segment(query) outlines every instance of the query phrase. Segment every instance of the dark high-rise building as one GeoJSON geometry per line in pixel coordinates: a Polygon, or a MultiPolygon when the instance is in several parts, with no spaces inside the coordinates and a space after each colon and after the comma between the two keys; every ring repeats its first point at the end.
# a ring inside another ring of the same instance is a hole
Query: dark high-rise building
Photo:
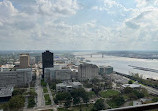
{"type": "Polygon", "coordinates": [[[44,68],[49,68],[54,66],[54,60],[53,53],[49,52],[51,51],[46,50],[46,51],[42,53],[42,61],[43,73],[42,77],[44,78],[44,68]]]}

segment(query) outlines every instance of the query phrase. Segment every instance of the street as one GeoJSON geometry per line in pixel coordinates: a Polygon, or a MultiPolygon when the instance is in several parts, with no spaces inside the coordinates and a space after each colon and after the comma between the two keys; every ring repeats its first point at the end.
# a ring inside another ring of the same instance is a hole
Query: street
{"type": "Polygon", "coordinates": [[[44,98],[43,89],[41,85],[41,78],[38,67],[36,64],[36,83],[35,88],[37,95],[37,107],[44,107],[45,106],[45,102],[44,98]]]}

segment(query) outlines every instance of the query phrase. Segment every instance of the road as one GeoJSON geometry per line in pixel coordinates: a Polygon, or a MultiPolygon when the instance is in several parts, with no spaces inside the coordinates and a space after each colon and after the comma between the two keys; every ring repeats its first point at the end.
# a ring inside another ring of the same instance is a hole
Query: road
{"type": "Polygon", "coordinates": [[[147,86],[142,85],[140,86],[144,88],[151,94],[158,95],[158,90],[147,86]]]}
{"type": "Polygon", "coordinates": [[[43,91],[43,89],[41,85],[41,76],[40,76],[38,67],[36,64],[36,86],[35,87],[37,95],[37,107],[44,107],[45,105],[45,101],[43,91]]]}
{"type": "Polygon", "coordinates": [[[36,77],[35,90],[37,94],[37,105],[36,103],[37,106],[32,109],[33,108],[28,109],[30,108],[24,109],[24,111],[38,111],[42,110],[53,109],[55,111],[57,111],[57,107],[54,102],[53,99],[50,88],[49,89],[49,85],[47,85],[48,92],[52,103],[51,105],[45,105],[45,101],[44,96],[43,89],[41,85],[41,76],[39,72],[39,68],[37,64],[35,65],[36,71],[36,77]]]}
{"type": "MultiPolygon", "coordinates": [[[[158,90],[151,87],[140,84],[143,88],[144,88],[151,94],[158,95],[158,90]]],[[[120,73],[118,72],[114,72],[119,75],[127,78],[127,74],[120,73]]]]}

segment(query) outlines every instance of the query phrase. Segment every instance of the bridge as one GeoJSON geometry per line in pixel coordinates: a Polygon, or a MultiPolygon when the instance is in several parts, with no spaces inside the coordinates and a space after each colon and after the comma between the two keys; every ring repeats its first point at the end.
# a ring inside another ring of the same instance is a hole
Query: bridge
{"type": "Polygon", "coordinates": [[[89,54],[78,54],[74,56],[88,56],[92,58],[93,58],[94,55],[100,55],[100,57],[104,58],[104,54],[102,53],[93,53],[89,54]]]}

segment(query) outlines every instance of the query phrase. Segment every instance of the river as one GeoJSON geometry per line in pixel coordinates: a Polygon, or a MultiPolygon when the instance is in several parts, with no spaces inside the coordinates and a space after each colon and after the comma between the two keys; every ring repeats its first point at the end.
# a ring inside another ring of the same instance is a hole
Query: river
{"type": "Polygon", "coordinates": [[[144,77],[142,78],[149,78],[158,79],[158,73],[154,72],[147,71],[136,69],[132,67],[131,67],[128,65],[140,67],[153,69],[158,70],[158,60],[144,59],[131,58],[125,57],[108,56],[104,55],[103,59],[101,54],[93,55],[91,58],[90,55],[86,55],[91,53],[81,53],[77,52],[79,53],[75,53],[73,54],[79,57],[83,57],[87,60],[90,60],[89,64],[90,63],[95,64],[99,66],[108,66],[108,65],[113,67],[115,71],[126,74],[134,73],[138,73],[144,77]]]}

